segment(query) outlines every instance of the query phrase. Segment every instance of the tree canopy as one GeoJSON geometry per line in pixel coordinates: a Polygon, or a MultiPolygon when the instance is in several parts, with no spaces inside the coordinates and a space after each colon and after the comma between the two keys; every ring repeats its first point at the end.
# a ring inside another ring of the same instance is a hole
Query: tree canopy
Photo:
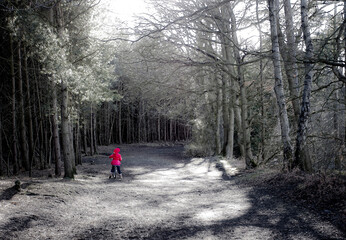
{"type": "Polygon", "coordinates": [[[250,169],[273,161],[287,171],[297,168],[305,171],[326,170],[341,170],[345,168],[345,118],[345,97],[346,3],[342,1],[310,1],[270,0],[266,1],[220,0],[146,0],[149,11],[138,16],[130,23],[115,17],[110,20],[111,12],[103,7],[102,0],[13,1],[0,1],[1,46],[0,51],[1,96],[0,121],[0,175],[11,175],[23,170],[31,172],[33,168],[46,168],[55,163],[57,176],[64,160],[64,177],[74,178],[76,164],[81,164],[81,154],[96,154],[98,145],[114,143],[157,142],[184,142],[186,153],[198,156],[216,155],[243,160],[250,169]]]}

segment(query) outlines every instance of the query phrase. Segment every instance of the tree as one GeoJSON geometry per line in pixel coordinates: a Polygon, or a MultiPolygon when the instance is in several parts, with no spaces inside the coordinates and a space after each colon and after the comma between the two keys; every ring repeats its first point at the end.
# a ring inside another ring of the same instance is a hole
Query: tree
{"type": "Polygon", "coordinates": [[[275,87],[274,88],[276,96],[278,108],[279,108],[279,115],[281,130],[281,137],[283,146],[284,164],[284,168],[287,168],[290,163],[291,165],[292,159],[293,151],[291,146],[289,133],[290,129],[289,124],[286,107],[284,91],[283,87],[282,74],[280,59],[280,55],[278,35],[277,28],[278,4],[278,0],[268,0],[269,14],[270,26],[271,30],[272,52],[272,56],[274,68],[275,87]]]}
{"type": "Polygon", "coordinates": [[[302,29],[304,38],[305,48],[306,46],[305,52],[304,65],[305,69],[304,86],[303,90],[301,107],[298,125],[298,130],[297,134],[295,156],[295,160],[293,164],[292,168],[299,166],[299,168],[305,171],[312,171],[311,159],[310,158],[309,150],[306,146],[306,139],[308,127],[308,123],[310,111],[310,101],[311,87],[313,75],[313,64],[310,62],[313,57],[313,45],[311,37],[309,22],[308,17],[308,6],[306,0],[301,0],[301,13],[302,29]]]}

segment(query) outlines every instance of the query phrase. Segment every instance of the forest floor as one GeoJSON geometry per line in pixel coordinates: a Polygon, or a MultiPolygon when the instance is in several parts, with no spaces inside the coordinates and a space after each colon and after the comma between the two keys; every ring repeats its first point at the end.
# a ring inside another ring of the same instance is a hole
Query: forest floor
{"type": "Polygon", "coordinates": [[[77,167],[78,173],[73,181],[60,178],[49,178],[47,171],[42,177],[42,172],[37,172],[31,179],[24,175],[13,178],[5,178],[0,180],[0,239],[346,239],[345,230],[340,225],[341,218],[334,219],[323,214],[318,210],[309,208],[309,203],[302,200],[295,201],[292,195],[288,195],[289,189],[277,184],[281,180],[273,178],[263,180],[261,172],[245,172],[239,162],[233,161],[229,163],[220,161],[215,158],[188,158],[183,155],[184,146],[121,145],[123,179],[109,179],[110,163],[108,156],[113,152],[114,146],[99,148],[99,156],[83,157],[83,165],[77,167]],[[12,187],[17,177],[21,182],[22,189],[19,193],[12,187]]]}

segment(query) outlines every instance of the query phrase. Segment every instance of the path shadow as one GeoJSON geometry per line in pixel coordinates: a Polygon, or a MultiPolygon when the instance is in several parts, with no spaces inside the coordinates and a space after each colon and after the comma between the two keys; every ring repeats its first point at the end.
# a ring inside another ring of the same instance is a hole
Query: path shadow
{"type": "Polygon", "coordinates": [[[176,223],[183,222],[183,224],[162,225],[153,227],[147,230],[151,233],[143,239],[178,239],[199,238],[203,239],[212,236],[221,239],[325,239],[336,240],[345,239],[345,233],[335,234],[331,233],[330,229],[318,220],[311,216],[306,209],[291,205],[274,197],[263,189],[257,189],[251,191],[248,196],[252,205],[245,214],[234,218],[230,218],[226,220],[216,221],[210,225],[197,224],[195,220],[193,224],[188,223],[191,216],[187,215],[183,216],[183,220],[177,218],[176,223]]]}
{"type": "MultiPolygon", "coordinates": [[[[119,218],[115,224],[111,220],[105,219],[97,225],[93,227],[93,231],[86,229],[79,232],[71,239],[94,239],[95,236],[116,237],[121,236],[121,239],[199,239],[278,239],[282,240],[295,239],[323,239],[338,240],[345,239],[345,233],[335,233],[319,219],[318,220],[305,209],[275,197],[265,189],[253,189],[248,194],[248,198],[250,202],[250,208],[242,215],[209,223],[200,223],[189,213],[183,213],[178,216],[173,216],[164,222],[150,224],[146,223],[132,223],[131,226],[122,224],[126,221],[119,218]]],[[[151,204],[143,199],[143,206],[151,204]]],[[[205,208],[212,207],[212,205],[208,206],[202,206],[205,208]]]]}
{"type": "MultiPolygon", "coordinates": [[[[219,220],[215,219],[209,222],[197,222],[195,214],[208,208],[212,212],[217,203],[212,201],[209,205],[203,205],[195,203],[188,203],[197,211],[192,211],[176,216],[176,212],[171,214],[169,218],[159,224],[155,221],[143,223],[138,222],[134,222],[129,226],[125,226],[120,222],[114,225],[107,219],[95,226],[95,229],[106,236],[122,236],[122,239],[205,239],[211,238],[224,239],[336,239],[345,239],[346,237],[344,232],[336,230],[337,226],[333,226],[331,222],[325,222],[317,215],[312,214],[309,210],[291,203],[289,199],[283,199],[279,198],[269,190],[264,188],[247,188],[249,189],[245,196],[244,201],[248,201],[249,207],[239,214],[235,213],[234,216],[219,220]]],[[[141,163],[124,148],[124,155],[132,156],[128,160],[128,166],[127,177],[131,176],[131,180],[136,179],[142,175],[149,174],[153,171],[162,171],[166,169],[175,169],[184,168],[193,161],[187,158],[179,157],[173,158],[176,160],[159,163],[154,163],[165,154],[159,153],[154,153],[155,149],[142,147],[141,150],[149,150],[148,157],[154,156],[153,159],[148,160],[144,153],[140,157],[147,159],[141,163]],[[148,170],[137,172],[131,172],[130,168],[135,166],[143,167],[148,170]],[[151,163],[155,164],[151,166],[146,166],[151,163]]],[[[221,165],[216,165],[217,169],[222,172],[222,181],[226,184],[221,187],[211,188],[207,191],[199,189],[192,189],[188,192],[184,191],[179,191],[174,194],[164,195],[168,193],[157,194],[158,198],[154,199],[140,196],[142,200],[132,206],[141,209],[145,209],[149,206],[157,208],[163,208],[167,206],[167,202],[173,201],[183,194],[189,196],[194,195],[196,200],[201,194],[217,200],[219,192],[225,191],[226,187],[234,185],[241,188],[246,186],[239,185],[234,179],[238,176],[229,176],[226,171],[221,165]]],[[[87,229],[74,236],[78,239],[81,238],[92,239],[96,234],[87,229]]],[[[206,159],[196,164],[196,166],[206,165],[209,170],[212,163],[212,159],[206,159]]],[[[238,207],[232,202],[231,195],[227,204],[230,206],[238,207]]],[[[181,180],[194,180],[194,178],[187,176],[181,180]]],[[[168,155],[172,154],[175,156],[175,149],[169,151],[168,155]]],[[[225,207],[225,212],[229,209],[225,207]]]]}
{"type": "MultiPolygon", "coordinates": [[[[26,216],[22,216],[14,217],[10,218],[5,225],[1,226],[0,227],[2,231],[0,231],[0,239],[6,240],[9,239],[18,239],[18,233],[30,228],[35,224],[32,223],[41,220],[39,216],[35,215],[24,215],[26,216]]],[[[45,219],[44,222],[45,226],[48,225],[46,224],[51,225],[49,220],[45,219]]]]}
{"type": "MultiPolygon", "coordinates": [[[[14,187],[16,186],[11,186],[13,187],[10,187],[3,191],[1,195],[0,196],[0,201],[11,200],[16,194],[20,192],[21,191],[19,191],[14,187]]],[[[21,184],[21,189],[25,189],[32,184],[30,183],[23,183],[25,184],[21,184]]]]}

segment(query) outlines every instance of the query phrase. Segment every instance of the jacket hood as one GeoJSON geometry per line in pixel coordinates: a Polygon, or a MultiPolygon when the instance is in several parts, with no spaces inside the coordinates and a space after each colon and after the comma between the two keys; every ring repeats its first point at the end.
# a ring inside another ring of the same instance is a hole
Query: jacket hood
{"type": "Polygon", "coordinates": [[[115,150],[114,148],[114,153],[119,153],[120,152],[120,148],[116,148],[115,150]]]}

